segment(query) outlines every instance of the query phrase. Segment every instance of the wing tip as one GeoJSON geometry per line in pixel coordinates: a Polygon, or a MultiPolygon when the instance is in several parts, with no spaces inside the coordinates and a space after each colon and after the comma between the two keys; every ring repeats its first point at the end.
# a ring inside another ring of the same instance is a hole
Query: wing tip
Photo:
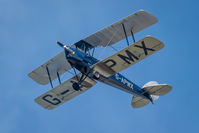
{"type": "Polygon", "coordinates": [[[38,79],[37,77],[38,77],[35,73],[34,71],[33,71],[29,73],[28,76],[37,83],[43,85],[47,85],[48,83],[48,81],[44,81],[44,77],[43,80],[38,79]]]}
{"type": "Polygon", "coordinates": [[[38,98],[35,98],[34,101],[36,103],[44,109],[49,110],[53,110],[55,108],[52,106],[43,106],[41,101],[39,100],[39,96],[38,98]]]}
{"type": "Polygon", "coordinates": [[[148,35],[144,38],[148,38],[153,39],[157,41],[161,44],[162,44],[162,45],[161,49],[165,47],[165,44],[163,42],[156,38],[150,35],[148,35]]]}
{"type": "Polygon", "coordinates": [[[147,14],[151,16],[152,18],[153,16],[154,23],[153,24],[157,23],[158,21],[158,19],[153,15],[149,12],[143,9],[140,9],[138,12],[147,14]]]}

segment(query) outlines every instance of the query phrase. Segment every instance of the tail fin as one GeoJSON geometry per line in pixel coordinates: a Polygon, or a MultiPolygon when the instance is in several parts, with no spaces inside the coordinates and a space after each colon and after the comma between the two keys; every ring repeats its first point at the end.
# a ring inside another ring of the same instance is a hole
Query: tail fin
{"type": "Polygon", "coordinates": [[[150,81],[145,84],[144,85],[142,88],[155,85],[159,85],[157,81],[150,81]]]}
{"type": "MultiPolygon", "coordinates": [[[[147,83],[146,83],[143,87],[142,89],[150,95],[152,99],[153,100],[151,101],[156,100],[160,97],[158,96],[162,96],[166,94],[172,90],[172,86],[171,86],[167,84],[157,84],[159,83],[155,81],[151,81],[147,83]]],[[[133,96],[131,104],[132,104],[133,108],[137,108],[142,107],[150,103],[150,99],[143,98],[138,96],[133,96]]]]}

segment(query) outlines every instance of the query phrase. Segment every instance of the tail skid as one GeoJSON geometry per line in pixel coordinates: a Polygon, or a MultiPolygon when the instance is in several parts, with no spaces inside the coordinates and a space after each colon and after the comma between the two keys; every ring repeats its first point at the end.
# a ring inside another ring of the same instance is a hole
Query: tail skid
{"type": "Polygon", "coordinates": [[[139,108],[144,106],[150,103],[150,100],[153,104],[153,100],[156,100],[160,97],[158,96],[162,96],[166,94],[172,90],[172,86],[171,86],[167,84],[159,84],[155,81],[152,81],[148,82],[148,83],[144,85],[142,89],[149,94],[151,99],[147,99],[142,97],[137,96],[133,96],[131,104],[133,108],[139,108]]]}

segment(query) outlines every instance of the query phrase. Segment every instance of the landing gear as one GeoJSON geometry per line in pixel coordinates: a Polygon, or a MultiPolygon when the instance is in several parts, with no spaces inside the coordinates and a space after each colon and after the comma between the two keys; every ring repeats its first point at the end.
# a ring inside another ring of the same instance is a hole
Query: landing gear
{"type": "Polygon", "coordinates": [[[84,83],[84,81],[87,77],[87,75],[82,74],[80,78],[79,80],[79,78],[76,74],[76,80],[79,82],[73,82],[72,86],[75,91],[82,91],[81,87],[82,89],[82,85],[81,85],[83,81],[84,83]]]}
{"type": "Polygon", "coordinates": [[[77,91],[81,90],[80,85],[77,83],[75,81],[72,85],[73,89],[77,91]]]}
{"type": "Polygon", "coordinates": [[[93,78],[97,80],[100,78],[100,74],[97,72],[95,72],[93,78]]]}

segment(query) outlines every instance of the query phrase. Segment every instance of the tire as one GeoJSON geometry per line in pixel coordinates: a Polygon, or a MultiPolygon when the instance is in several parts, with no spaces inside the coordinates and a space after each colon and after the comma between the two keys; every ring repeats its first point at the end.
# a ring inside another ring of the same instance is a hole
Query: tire
{"type": "Polygon", "coordinates": [[[97,80],[100,78],[100,74],[97,72],[94,74],[94,78],[97,80]]]}
{"type": "Polygon", "coordinates": [[[75,91],[79,91],[80,89],[80,88],[79,84],[75,82],[75,84],[74,82],[72,86],[75,91]]]}

